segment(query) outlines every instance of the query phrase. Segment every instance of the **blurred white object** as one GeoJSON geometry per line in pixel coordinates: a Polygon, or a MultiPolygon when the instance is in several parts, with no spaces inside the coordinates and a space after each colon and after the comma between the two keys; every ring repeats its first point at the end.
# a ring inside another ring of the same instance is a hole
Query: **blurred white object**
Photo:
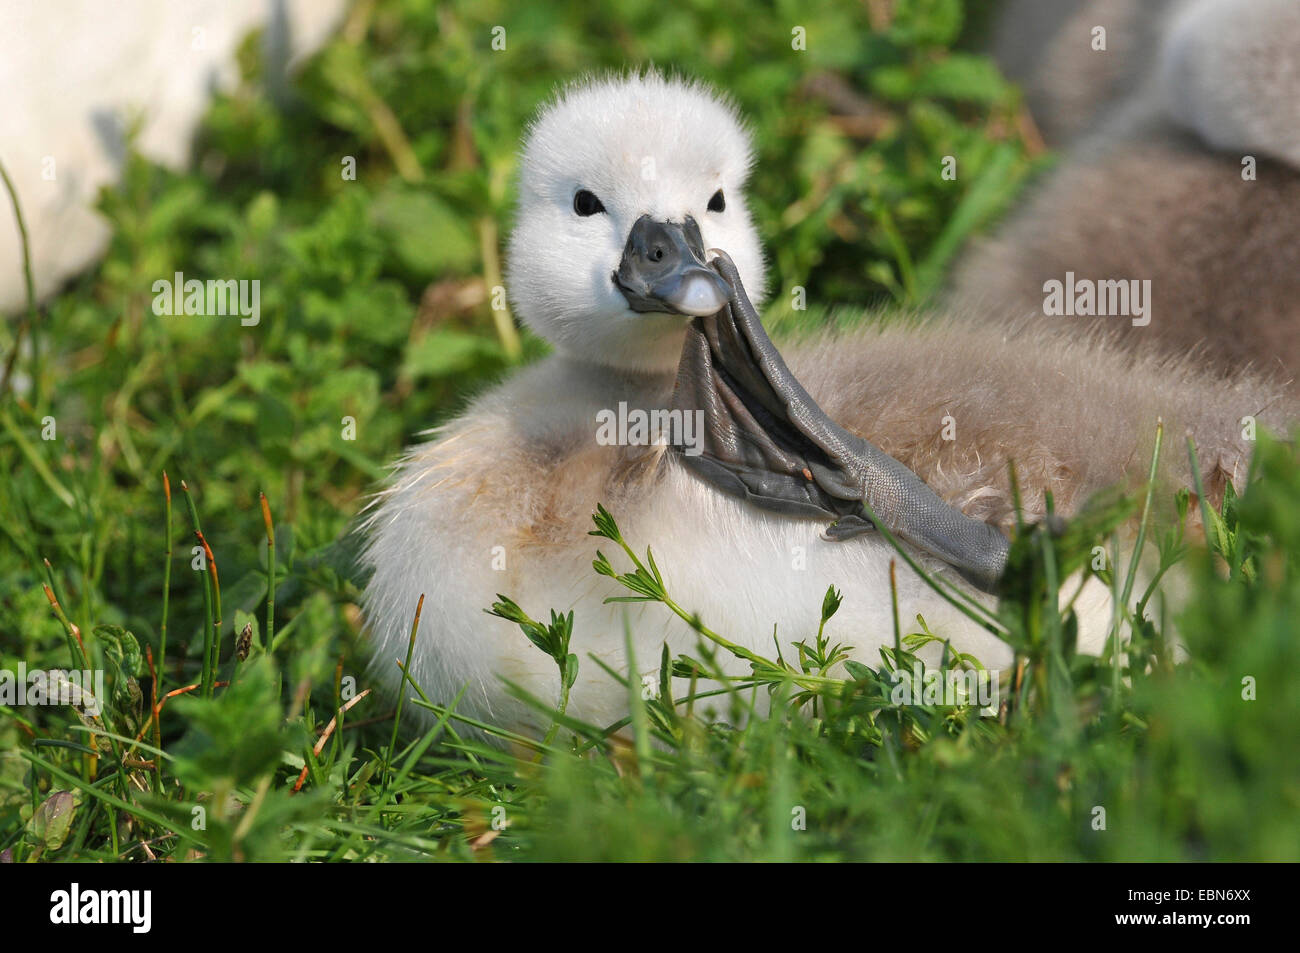
{"type": "MultiPolygon", "coordinates": [[[[342,17],[347,0],[119,0],[109,5],[100,0],[0,0],[0,85],[6,100],[0,112],[0,155],[19,194],[30,237],[36,293],[42,299],[105,252],[110,233],[108,225],[92,207],[100,188],[119,179],[125,157],[124,131],[137,116],[141,126],[135,147],[149,159],[177,169],[188,162],[192,137],[214,91],[231,88],[239,78],[234,51],[252,29],[265,28],[263,51],[272,72],[282,73],[323,44],[342,17]]],[[[7,195],[0,199],[0,314],[22,310],[25,301],[19,240],[7,195]]]]}
{"type": "Polygon", "coordinates": [[[1300,169],[1300,47],[1300,4],[1293,0],[1192,0],[1173,23],[1158,63],[1158,82],[1166,112],[1174,121],[1198,134],[1212,148],[1232,152],[1265,154],[1300,169]]]}

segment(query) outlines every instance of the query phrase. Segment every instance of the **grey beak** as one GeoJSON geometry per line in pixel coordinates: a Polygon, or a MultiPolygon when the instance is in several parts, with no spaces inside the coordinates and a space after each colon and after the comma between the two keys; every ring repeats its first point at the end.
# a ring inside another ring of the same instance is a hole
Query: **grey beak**
{"type": "Polygon", "coordinates": [[[632,310],[647,313],[665,313],[698,316],[714,314],[726,304],[731,290],[720,275],[706,264],[701,233],[695,220],[688,215],[682,224],[656,221],[643,214],[631,229],[618,270],[612,276],[615,284],[623,294],[632,310]]]}

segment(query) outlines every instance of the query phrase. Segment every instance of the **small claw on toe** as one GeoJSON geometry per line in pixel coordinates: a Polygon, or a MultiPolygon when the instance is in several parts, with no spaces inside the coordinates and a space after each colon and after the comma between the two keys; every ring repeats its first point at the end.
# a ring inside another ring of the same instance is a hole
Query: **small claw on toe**
{"type": "Polygon", "coordinates": [[[836,542],[851,539],[875,530],[876,528],[870,521],[858,516],[851,514],[842,517],[829,525],[824,529],[822,534],[825,539],[836,542]]]}

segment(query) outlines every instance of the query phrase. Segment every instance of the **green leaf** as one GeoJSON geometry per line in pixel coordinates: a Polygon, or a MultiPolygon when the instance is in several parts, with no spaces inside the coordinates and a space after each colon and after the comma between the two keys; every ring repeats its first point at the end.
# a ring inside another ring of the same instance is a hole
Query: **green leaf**
{"type": "Polygon", "coordinates": [[[172,704],[187,726],[187,732],[172,749],[176,776],[195,791],[210,790],[221,781],[242,785],[254,783],[280,763],[282,749],[295,746],[295,730],[285,724],[277,673],[268,656],[263,655],[241,667],[239,679],[210,700],[188,695],[178,697],[172,704]]]}
{"type": "Polygon", "coordinates": [[[456,213],[444,202],[427,191],[403,187],[394,187],[385,190],[374,198],[370,211],[373,226],[389,246],[402,265],[415,274],[426,277],[448,274],[468,274],[474,272],[479,262],[478,241],[465,223],[465,217],[456,213]]]}
{"type": "Polygon", "coordinates": [[[493,338],[454,329],[439,329],[424,335],[415,341],[407,351],[401,370],[402,376],[415,380],[453,376],[490,362],[501,362],[500,347],[493,338]]]}
{"type": "Polygon", "coordinates": [[[838,610],[843,600],[842,593],[832,585],[828,587],[827,591],[824,597],[821,612],[821,620],[823,624],[831,619],[838,610]]]}
{"type": "Polygon", "coordinates": [[[72,791],[57,791],[44,800],[37,808],[28,825],[29,832],[49,850],[56,850],[62,846],[69,832],[76,809],[76,801],[72,791]]]}
{"type": "Polygon", "coordinates": [[[961,30],[963,19],[963,9],[962,0],[898,0],[889,32],[894,41],[906,46],[947,46],[955,41],[961,30]]]}
{"type": "Polygon", "coordinates": [[[920,96],[993,105],[1008,95],[1008,85],[993,62],[984,57],[969,54],[953,53],[944,58],[928,64],[922,69],[911,91],[920,96]]]}
{"type": "Polygon", "coordinates": [[[104,642],[106,655],[126,676],[139,677],[142,672],[142,654],[135,636],[129,631],[117,625],[100,624],[94,627],[93,633],[104,642]]]}

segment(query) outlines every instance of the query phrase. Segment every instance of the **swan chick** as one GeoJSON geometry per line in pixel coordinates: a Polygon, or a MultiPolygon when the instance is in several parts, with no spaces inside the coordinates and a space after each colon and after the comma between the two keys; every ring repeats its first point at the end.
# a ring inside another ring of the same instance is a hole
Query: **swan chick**
{"type": "MultiPolygon", "coordinates": [[[[649,73],[587,81],[565,88],[530,127],[522,153],[517,218],[509,245],[507,280],[514,309],[555,351],[489,390],[405,456],[365,516],[367,586],[362,602],[378,678],[397,690],[417,601],[426,601],[408,672],[429,698],[472,718],[522,731],[542,732],[550,719],[508,691],[506,680],[549,702],[560,695],[557,667],[513,625],[484,611],[504,593],[536,619],[552,610],[575,613],[570,649],[581,660],[567,712],[603,726],[627,714],[627,689],[592,660],[655,685],[662,646],[673,656],[698,650],[695,630],[658,604],[606,602],[627,590],[591,568],[599,545],[589,534],[598,505],[609,509],[631,546],[652,549],[673,600],[739,645],[764,654],[816,636],[822,598],[832,584],[844,594],[830,633],[865,664],[878,665],[879,648],[893,643],[895,550],[876,532],[837,542],[824,537],[827,519],[765,510],[719,490],[674,452],[630,426],[611,440],[601,421],[670,409],[689,328],[723,291],[702,273],[660,274],[651,267],[625,268],[625,257],[693,248],[726,250],[748,295],[759,303],[766,280],[761,249],[743,190],[751,163],[750,140],[732,105],[698,84],[649,73]]],[[[1250,447],[1237,423],[1244,414],[1283,413],[1267,384],[1248,377],[1220,383],[1188,362],[1134,356],[1103,342],[1066,338],[1035,322],[991,330],[966,320],[936,320],[919,327],[895,325],[819,335],[781,348],[791,373],[828,419],[908,467],[948,505],[1007,533],[1015,522],[1007,463],[1014,458],[1029,518],[1042,515],[1046,491],[1066,515],[1100,488],[1144,479],[1156,420],[1196,433],[1210,488],[1244,475],[1250,447]]],[[[996,671],[1011,665],[1011,649],[939,597],[910,568],[896,564],[898,615],[907,632],[919,614],[934,634],[996,671]]],[[[1076,601],[1082,650],[1100,650],[1112,615],[1106,588],[1093,580],[1076,601]]],[[[919,563],[992,605],[945,562],[917,549],[919,563]]],[[[745,675],[748,662],[721,659],[730,674],[745,675]]],[[[921,656],[936,664],[939,650],[931,645],[921,656]]]]}

